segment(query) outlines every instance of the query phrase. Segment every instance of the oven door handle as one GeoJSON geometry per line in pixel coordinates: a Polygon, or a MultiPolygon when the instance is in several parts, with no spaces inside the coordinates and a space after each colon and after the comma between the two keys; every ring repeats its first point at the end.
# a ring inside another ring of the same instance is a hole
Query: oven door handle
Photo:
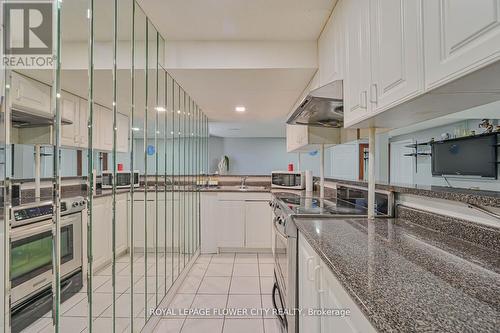
{"type": "Polygon", "coordinates": [[[277,225],[276,225],[279,218],[280,217],[275,217],[273,223],[274,221],[273,225],[274,229],[277,234],[278,235],[284,240],[286,241],[287,237],[278,229],[277,225]]]}
{"type": "Polygon", "coordinates": [[[275,298],[276,292],[277,290],[279,295],[279,290],[277,282],[275,282],[273,286],[272,293],[272,300],[273,306],[276,311],[276,315],[282,326],[282,327],[286,328],[287,327],[287,323],[285,317],[280,315],[279,313],[279,309],[278,309],[276,300],[275,298]]]}
{"type": "Polygon", "coordinates": [[[15,241],[24,238],[44,232],[49,231],[51,230],[52,226],[52,220],[49,220],[49,221],[41,223],[41,225],[33,226],[33,224],[28,225],[20,227],[14,228],[11,231],[11,240],[15,241]]]}

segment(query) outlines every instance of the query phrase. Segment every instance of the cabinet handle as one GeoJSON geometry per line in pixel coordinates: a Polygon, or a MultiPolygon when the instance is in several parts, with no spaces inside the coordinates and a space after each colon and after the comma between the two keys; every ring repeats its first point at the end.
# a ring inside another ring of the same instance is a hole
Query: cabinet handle
{"type": "Polygon", "coordinates": [[[322,293],[325,291],[321,289],[321,278],[320,274],[319,276],[317,275],[321,273],[322,269],[322,267],[319,265],[315,267],[314,272],[314,278],[316,282],[315,285],[317,294],[318,293],[322,293]]]}
{"type": "Polygon", "coordinates": [[[370,102],[374,104],[377,104],[378,102],[378,90],[377,83],[373,83],[371,86],[370,93],[370,102]]]}
{"type": "Polygon", "coordinates": [[[306,271],[307,279],[310,281],[314,281],[314,273],[311,279],[310,270],[310,264],[314,258],[313,256],[310,257],[308,257],[306,261],[306,271]]]}
{"type": "Polygon", "coordinates": [[[360,92],[360,107],[364,109],[367,109],[367,90],[360,92]]]}

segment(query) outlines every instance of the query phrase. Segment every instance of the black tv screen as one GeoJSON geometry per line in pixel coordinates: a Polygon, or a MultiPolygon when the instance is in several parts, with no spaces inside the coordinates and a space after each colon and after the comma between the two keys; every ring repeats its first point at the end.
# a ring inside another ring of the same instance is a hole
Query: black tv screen
{"type": "Polygon", "coordinates": [[[432,145],[432,175],[450,175],[479,176],[493,178],[497,178],[497,135],[486,135],[474,137],[453,139],[440,142],[434,142],[432,145]]]}

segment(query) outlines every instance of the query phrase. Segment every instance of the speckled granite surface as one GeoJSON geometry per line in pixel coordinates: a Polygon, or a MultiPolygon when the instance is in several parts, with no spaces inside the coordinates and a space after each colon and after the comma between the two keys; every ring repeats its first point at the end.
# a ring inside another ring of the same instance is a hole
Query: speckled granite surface
{"type": "Polygon", "coordinates": [[[396,216],[403,219],[430,229],[476,244],[482,247],[487,248],[493,251],[500,251],[500,221],[498,221],[498,228],[452,217],[441,215],[420,210],[402,205],[398,205],[396,209],[396,216]]]}
{"type": "Polygon", "coordinates": [[[323,259],[377,329],[381,332],[497,332],[500,325],[500,253],[488,250],[471,243],[408,222],[402,219],[378,219],[374,222],[362,219],[340,219],[332,220],[296,219],[296,223],[301,233],[323,259]]]}
{"type": "MultiPolygon", "coordinates": [[[[473,190],[462,188],[453,188],[440,186],[418,185],[390,184],[376,183],[376,189],[391,191],[404,194],[411,194],[421,196],[462,202],[481,206],[500,207],[500,191],[473,190]]],[[[328,178],[325,180],[341,184],[361,186],[367,187],[367,183],[363,181],[357,181],[345,180],[328,178]]]]}

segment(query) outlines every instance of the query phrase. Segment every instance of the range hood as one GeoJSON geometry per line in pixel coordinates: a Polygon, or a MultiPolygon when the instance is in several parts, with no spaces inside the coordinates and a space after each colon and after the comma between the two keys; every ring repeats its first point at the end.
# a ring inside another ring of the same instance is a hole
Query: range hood
{"type": "MultiPolygon", "coordinates": [[[[43,112],[27,110],[21,110],[17,108],[11,108],[11,123],[13,127],[20,128],[40,127],[53,125],[53,118],[52,114],[43,112]]],[[[72,121],[66,118],[61,117],[61,125],[68,125],[73,123],[72,121]]]]}
{"type": "Polygon", "coordinates": [[[291,115],[287,120],[287,124],[315,126],[319,127],[342,128],[344,123],[343,100],[343,80],[337,80],[312,91],[307,95],[296,110],[291,115]]]}

